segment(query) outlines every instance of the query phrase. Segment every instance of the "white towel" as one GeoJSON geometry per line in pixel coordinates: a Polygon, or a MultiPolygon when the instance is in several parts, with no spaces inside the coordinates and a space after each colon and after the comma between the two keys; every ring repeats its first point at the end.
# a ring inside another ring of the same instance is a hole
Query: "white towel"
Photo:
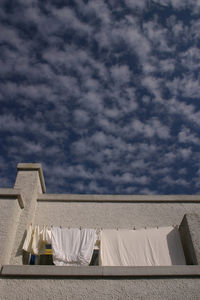
{"type": "Polygon", "coordinates": [[[61,265],[59,266],[68,265],[89,265],[92,257],[95,241],[96,243],[96,233],[94,229],[83,229],[71,228],[71,229],[56,227],[52,227],[52,243],[53,261],[55,265],[61,265]]]}

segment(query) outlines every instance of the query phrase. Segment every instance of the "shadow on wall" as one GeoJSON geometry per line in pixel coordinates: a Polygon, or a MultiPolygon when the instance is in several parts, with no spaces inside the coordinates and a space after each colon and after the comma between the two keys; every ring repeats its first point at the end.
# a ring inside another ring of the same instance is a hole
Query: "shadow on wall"
{"type": "Polygon", "coordinates": [[[27,234],[27,229],[24,233],[19,245],[19,246],[15,254],[15,258],[16,257],[22,256],[22,262],[24,264],[26,264],[26,258],[24,262],[24,255],[22,255],[23,253],[23,252],[22,248],[27,234]]]}
{"type": "Polygon", "coordinates": [[[184,253],[182,244],[179,233],[178,226],[177,226],[167,235],[167,239],[169,254],[171,259],[172,265],[186,265],[186,262],[184,253]]]}

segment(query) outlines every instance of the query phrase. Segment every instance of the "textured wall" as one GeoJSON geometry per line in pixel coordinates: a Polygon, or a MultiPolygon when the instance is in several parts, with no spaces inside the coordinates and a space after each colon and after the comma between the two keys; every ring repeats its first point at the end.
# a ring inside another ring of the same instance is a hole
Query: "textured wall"
{"type": "Polygon", "coordinates": [[[200,215],[194,214],[186,214],[183,219],[179,228],[181,238],[185,255],[187,264],[196,265],[200,265],[200,219],[200,215]]]}
{"type": "Polygon", "coordinates": [[[15,185],[14,187],[21,190],[25,204],[24,202],[24,208],[21,213],[19,223],[17,227],[17,229],[15,241],[11,259],[10,263],[13,264],[22,264],[22,247],[25,235],[25,232],[28,226],[33,220],[35,215],[35,211],[37,203],[37,201],[36,201],[38,193],[42,193],[39,175],[38,171],[32,170],[34,171],[20,170],[17,174],[15,185]]]}
{"type": "Polygon", "coordinates": [[[33,300],[54,299],[58,300],[71,299],[76,300],[115,299],[120,299],[124,300],[129,299],[151,300],[164,299],[175,300],[186,299],[199,300],[200,290],[200,279],[170,279],[130,280],[101,280],[103,279],[95,280],[72,280],[68,279],[56,280],[37,279],[33,280],[27,279],[8,279],[0,281],[1,299],[14,300],[33,300]]]}
{"type": "Polygon", "coordinates": [[[21,209],[20,207],[17,199],[0,199],[0,252],[0,264],[4,264],[9,263],[11,253],[15,237],[17,225],[18,225],[19,217],[21,209]]]}
{"type": "Polygon", "coordinates": [[[63,226],[78,227],[80,226],[96,228],[113,228],[117,227],[124,228],[151,226],[179,225],[185,213],[193,213],[195,212],[200,214],[200,204],[191,203],[90,203],[86,202],[82,203],[74,202],[71,203],[67,202],[44,202],[40,201],[37,206],[35,220],[35,224],[45,225],[43,224],[63,226]]]}
{"type": "MultiPolygon", "coordinates": [[[[96,228],[115,228],[117,227],[126,228],[150,226],[162,226],[180,224],[185,213],[196,213],[200,214],[200,204],[188,203],[107,203],[47,202],[37,202],[38,193],[42,193],[38,172],[36,171],[27,170],[18,172],[15,187],[22,189],[23,197],[25,201],[25,207],[18,219],[20,222],[13,223],[17,231],[12,255],[11,264],[21,264],[21,250],[23,242],[23,236],[30,222],[42,225],[46,224],[62,226],[79,227],[79,226],[96,228]]],[[[39,278],[35,279],[27,278],[0,278],[0,298],[3,299],[21,300],[54,299],[58,300],[63,299],[99,299],[154,299],[178,299],[199,299],[200,289],[200,278],[145,279],[90,279],[47,279],[39,278]]],[[[18,206],[8,207],[12,202],[4,202],[4,209],[7,213],[4,216],[0,209],[0,220],[2,228],[6,228],[8,222],[12,221],[9,214],[19,216],[20,212],[18,206]]],[[[13,235],[12,240],[14,240],[14,233],[10,232],[9,235],[13,235]]],[[[6,235],[3,236],[5,241],[6,235]]]]}

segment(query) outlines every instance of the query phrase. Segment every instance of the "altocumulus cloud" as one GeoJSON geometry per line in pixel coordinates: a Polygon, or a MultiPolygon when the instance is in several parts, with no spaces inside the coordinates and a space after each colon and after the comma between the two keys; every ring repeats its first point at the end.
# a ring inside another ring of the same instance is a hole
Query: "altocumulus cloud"
{"type": "Polygon", "coordinates": [[[200,40],[200,3],[196,0],[165,0],[85,1],[81,0],[69,1],[32,1],[18,0],[14,1],[2,0],[0,6],[0,70],[0,123],[1,145],[0,172],[1,186],[6,187],[13,184],[15,167],[18,162],[41,162],[43,166],[48,192],[83,193],[150,194],[198,194],[200,187],[200,136],[199,84],[200,54],[199,48],[200,40]]]}

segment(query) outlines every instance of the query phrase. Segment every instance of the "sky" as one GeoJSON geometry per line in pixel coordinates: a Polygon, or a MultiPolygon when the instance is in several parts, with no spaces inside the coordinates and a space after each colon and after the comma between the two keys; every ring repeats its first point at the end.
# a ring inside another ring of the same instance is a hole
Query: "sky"
{"type": "Polygon", "coordinates": [[[19,0],[13,1],[1,0],[0,7],[0,187],[13,187],[16,175],[17,163],[41,163],[48,193],[115,194],[200,194],[200,108],[199,104],[200,88],[200,0],[93,0],[89,1],[81,0],[66,1],[60,0],[19,0]]]}

